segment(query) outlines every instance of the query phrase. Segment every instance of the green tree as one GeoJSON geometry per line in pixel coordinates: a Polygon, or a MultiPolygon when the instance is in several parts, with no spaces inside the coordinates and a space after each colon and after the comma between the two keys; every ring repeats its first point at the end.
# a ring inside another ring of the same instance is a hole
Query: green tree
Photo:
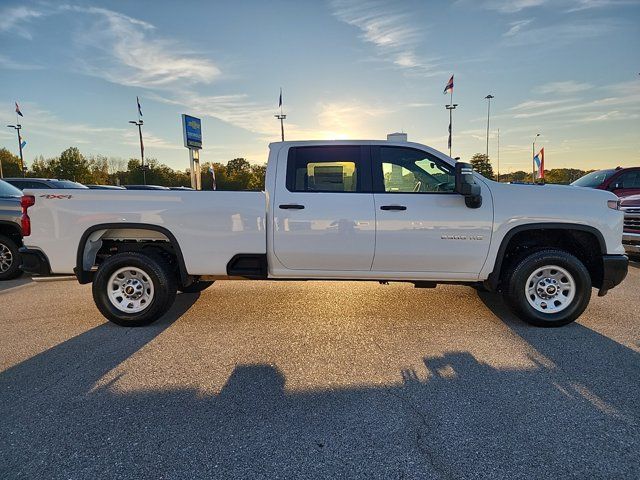
{"type": "Polygon", "coordinates": [[[100,155],[96,155],[88,158],[88,164],[90,172],[90,183],[95,184],[99,184],[103,185],[109,183],[109,171],[108,158],[104,156],[100,155]]]}
{"type": "Polygon", "coordinates": [[[494,179],[494,174],[493,169],[489,160],[486,154],[477,153],[473,155],[471,160],[474,170],[482,175],[486,178],[490,179],[494,179]]]}
{"type": "Polygon", "coordinates": [[[0,151],[0,160],[2,167],[2,175],[5,177],[15,177],[22,176],[22,173],[20,169],[20,161],[19,157],[13,154],[6,148],[2,148],[0,151]]]}
{"type": "Polygon", "coordinates": [[[88,161],[86,160],[77,147],[71,147],[62,152],[57,162],[55,162],[52,166],[53,173],[56,178],[72,180],[83,183],[91,183],[92,179],[88,161]]]}
{"type": "Polygon", "coordinates": [[[266,163],[261,165],[251,165],[251,178],[248,186],[249,190],[261,191],[265,190],[266,163]]]}

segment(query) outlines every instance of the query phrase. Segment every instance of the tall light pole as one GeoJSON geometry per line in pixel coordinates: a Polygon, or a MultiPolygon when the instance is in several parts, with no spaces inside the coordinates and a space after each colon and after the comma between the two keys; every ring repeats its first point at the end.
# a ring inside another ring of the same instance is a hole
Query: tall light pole
{"type": "Polygon", "coordinates": [[[22,142],[20,131],[22,127],[18,122],[16,125],[7,125],[8,128],[12,128],[16,130],[17,134],[19,150],[20,160],[20,167],[24,178],[26,175],[26,171],[24,167],[23,153],[22,142]]]}
{"type": "Polygon", "coordinates": [[[144,160],[144,148],[142,135],[141,130],[141,126],[144,124],[142,119],[137,121],[129,121],[130,124],[133,124],[137,126],[139,131],[139,137],[141,156],[141,165],[143,173],[143,182],[145,186],[146,184],[146,168],[144,160]]]}
{"type": "Polygon", "coordinates": [[[487,162],[489,158],[489,135],[490,113],[490,107],[491,101],[494,97],[493,95],[489,94],[484,98],[488,100],[487,120],[487,124],[486,145],[486,152],[487,162]]]}
{"type": "Polygon", "coordinates": [[[455,110],[458,105],[459,104],[448,104],[444,107],[449,111],[450,120],[449,127],[449,137],[448,141],[449,151],[449,156],[452,157],[452,133],[453,129],[452,124],[452,111],[455,110]]]}
{"type": "Polygon", "coordinates": [[[532,151],[532,183],[536,184],[535,183],[535,146],[537,138],[540,136],[540,133],[537,133],[533,140],[532,151]]]}
{"type": "Polygon", "coordinates": [[[500,131],[498,127],[497,132],[497,182],[500,182],[500,131]]]}

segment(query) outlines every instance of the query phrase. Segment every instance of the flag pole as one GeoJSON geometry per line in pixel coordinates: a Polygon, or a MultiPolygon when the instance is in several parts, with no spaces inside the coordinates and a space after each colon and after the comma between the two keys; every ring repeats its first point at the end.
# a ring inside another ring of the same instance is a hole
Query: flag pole
{"type": "Polygon", "coordinates": [[[274,115],[274,117],[280,120],[281,130],[281,141],[283,142],[285,141],[283,120],[286,119],[286,115],[283,112],[282,90],[282,88],[281,87],[280,91],[279,104],[280,110],[280,114],[278,114],[274,115]]]}

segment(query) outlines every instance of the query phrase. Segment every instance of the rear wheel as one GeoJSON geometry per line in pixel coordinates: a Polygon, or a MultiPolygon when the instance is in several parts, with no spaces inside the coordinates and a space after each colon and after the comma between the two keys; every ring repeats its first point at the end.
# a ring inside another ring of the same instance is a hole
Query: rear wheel
{"type": "Polygon", "coordinates": [[[13,239],[4,235],[0,235],[0,280],[7,280],[15,278],[21,275],[23,272],[19,269],[20,259],[18,251],[18,246],[13,239]]]}
{"type": "Polygon", "coordinates": [[[92,287],[94,300],[99,310],[108,320],[119,325],[132,327],[148,325],[161,317],[173,304],[176,294],[176,279],[168,265],[162,261],[161,257],[149,256],[135,252],[128,252],[112,256],[103,262],[96,273],[92,287]]]}
{"type": "Polygon", "coordinates": [[[561,250],[542,250],[530,254],[515,262],[505,276],[504,298],[506,302],[518,317],[533,325],[543,327],[558,327],[571,323],[583,313],[589,303],[591,294],[591,279],[588,271],[582,262],[574,256],[561,250]]]}
{"type": "Polygon", "coordinates": [[[197,281],[185,287],[183,286],[178,287],[178,291],[185,293],[197,293],[202,291],[206,289],[212,285],[215,281],[197,281]]]}

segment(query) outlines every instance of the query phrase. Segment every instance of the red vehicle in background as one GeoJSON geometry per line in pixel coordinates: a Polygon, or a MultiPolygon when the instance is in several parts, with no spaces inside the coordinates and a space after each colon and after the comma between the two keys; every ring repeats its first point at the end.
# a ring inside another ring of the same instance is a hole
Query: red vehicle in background
{"type": "Polygon", "coordinates": [[[625,250],[629,257],[637,260],[640,259],[640,195],[633,195],[622,199],[620,205],[621,210],[623,211],[625,216],[624,219],[623,242],[625,250]]]}
{"type": "Polygon", "coordinates": [[[631,167],[627,168],[617,167],[618,168],[595,171],[588,174],[571,183],[571,185],[611,191],[619,197],[624,197],[640,194],[640,167],[631,167]]]}

